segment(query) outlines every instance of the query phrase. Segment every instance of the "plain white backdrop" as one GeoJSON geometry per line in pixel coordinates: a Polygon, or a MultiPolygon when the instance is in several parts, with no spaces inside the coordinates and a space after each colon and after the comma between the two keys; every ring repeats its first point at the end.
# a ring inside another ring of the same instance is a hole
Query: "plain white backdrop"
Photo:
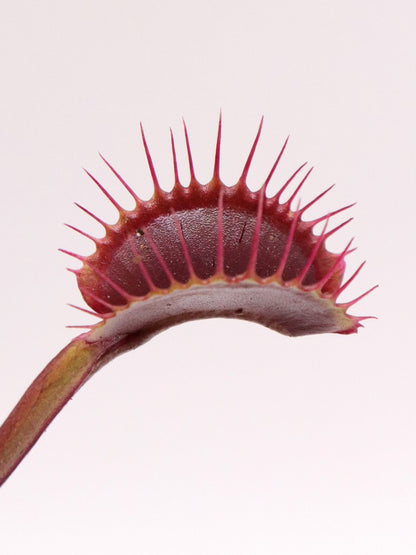
{"type": "Polygon", "coordinates": [[[83,253],[91,252],[91,243],[61,225],[65,221],[97,235],[103,230],[72,204],[76,200],[112,223],[115,211],[80,168],[87,167],[129,208],[130,200],[99,160],[98,149],[112,161],[141,197],[151,196],[151,182],[139,138],[138,123],[143,122],[161,182],[166,189],[173,185],[168,126],[177,134],[183,180],[187,179],[180,117],[188,122],[198,179],[210,180],[219,108],[223,111],[222,179],[230,185],[239,175],[262,113],[265,117],[264,133],[249,179],[250,187],[260,186],[287,134],[292,134],[286,157],[271,187],[277,188],[292,169],[307,159],[316,168],[301,195],[304,203],[336,180],[337,187],[308,214],[311,218],[354,201],[354,221],[327,244],[339,252],[352,235],[359,250],[349,257],[347,276],[366,258],[368,263],[344,299],[350,299],[378,282],[381,287],[354,307],[353,314],[378,316],[353,336],[327,335],[290,339],[250,323],[220,320],[191,323],[172,329],[105,367],[69,403],[0,491],[0,543],[2,555],[115,553],[153,555],[217,554],[359,555],[416,553],[416,371],[414,361],[414,299],[415,105],[415,4],[411,1],[189,1],[166,2],[75,0],[71,3],[30,0],[3,5],[0,27],[1,325],[0,418],[2,422],[37,373],[76,333],[64,326],[92,321],[64,303],[82,304],[73,276],[63,268],[77,266],[57,251],[58,246],[83,253]]]}

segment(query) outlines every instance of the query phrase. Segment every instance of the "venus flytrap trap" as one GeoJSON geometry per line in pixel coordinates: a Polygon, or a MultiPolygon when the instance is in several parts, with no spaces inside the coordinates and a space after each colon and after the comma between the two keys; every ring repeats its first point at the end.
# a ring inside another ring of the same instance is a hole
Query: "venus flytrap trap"
{"type": "Polygon", "coordinates": [[[83,327],[89,330],[71,341],[46,367],[30,386],[0,429],[0,485],[4,482],[70,398],[101,366],[123,352],[138,346],[166,328],[190,320],[215,317],[236,318],[253,321],[290,336],[330,332],[349,334],[357,331],[365,317],[349,315],[348,309],[373,289],[348,302],[340,303],[336,300],[361,270],[363,263],[344,283],[345,258],[352,250],[350,241],[341,253],[335,255],[326,249],[324,241],[351,220],[329,229],[331,217],[351,207],[343,207],[310,221],[303,219],[305,212],[333,187],[328,188],[308,203],[293,210],[295,198],[312,170],[302,174],[306,163],[299,167],[273,197],[266,197],[266,190],[287,145],[286,140],[262,186],[254,193],[247,187],[246,180],[261,132],[262,120],[240,177],[234,186],[225,186],[220,177],[221,117],[216,144],[213,177],[205,186],[196,180],[187,129],[184,125],[190,176],[189,186],[180,183],[173,134],[171,140],[175,183],[172,190],[167,192],[161,188],[142,129],[142,139],[154,187],[152,199],[142,201],[107,160],[102,160],[136,201],[133,210],[124,210],[95,178],[89,174],[118,211],[119,217],[115,225],[109,225],[84,207],[79,207],[105,228],[105,237],[98,239],[74,227],[68,226],[95,242],[96,250],[90,257],[63,251],[82,262],[82,268],[74,270],[80,291],[90,310],[80,309],[100,319],[98,323],[83,327]],[[322,232],[316,236],[312,230],[319,221],[325,223],[322,232]],[[290,187],[294,188],[289,198],[283,202],[281,196],[290,187]]]}

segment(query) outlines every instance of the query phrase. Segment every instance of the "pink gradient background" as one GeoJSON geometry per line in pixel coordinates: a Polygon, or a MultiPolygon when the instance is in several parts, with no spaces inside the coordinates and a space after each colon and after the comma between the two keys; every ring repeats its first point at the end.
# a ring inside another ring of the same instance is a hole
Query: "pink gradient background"
{"type": "Polygon", "coordinates": [[[180,116],[187,118],[198,178],[205,182],[211,175],[219,107],[223,112],[222,179],[231,184],[239,175],[261,115],[265,115],[264,133],[248,181],[254,188],[261,184],[288,133],[292,136],[280,171],[273,181],[272,190],[300,163],[308,159],[316,168],[301,194],[304,203],[336,180],[338,186],[307,214],[311,217],[354,201],[354,221],[327,244],[339,252],[353,235],[359,250],[349,257],[348,276],[365,257],[369,263],[343,298],[350,299],[376,283],[381,287],[355,307],[354,314],[376,314],[356,336],[330,335],[291,339],[250,323],[220,320],[191,323],[172,329],[106,367],[74,397],[0,491],[0,547],[2,555],[98,553],[146,554],[251,554],[319,555],[416,554],[416,372],[414,360],[415,190],[415,5],[413,1],[307,1],[115,2],[75,0],[71,3],[22,1],[3,6],[0,24],[1,79],[0,98],[0,143],[2,222],[0,421],[4,419],[38,371],[76,334],[64,325],[92,321],[67,307],[64,302],[81,303],[73,276],[63,269],[75,264],[57,251],[58,247],[89,253],[92,245],[63,226],[64,221],[96,234],[102,229],[73,206],[75,200],[113,222],[116,212],[80,168],[85,165],[128,207],[130,200],[99,160],[97,149],[111,160],[140,196],[150,196],[151,181],[139,139],[138,122],[143,121],[161,182],[167,189],[173,184],[168,127],[177,134],[182,176],[187,180],[180,116]]]}

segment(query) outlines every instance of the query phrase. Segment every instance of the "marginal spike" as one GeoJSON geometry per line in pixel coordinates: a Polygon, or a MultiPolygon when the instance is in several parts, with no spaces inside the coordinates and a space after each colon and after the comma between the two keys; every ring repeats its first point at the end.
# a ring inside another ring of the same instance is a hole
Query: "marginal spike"
{"type": "Polygon", "coordinates": [[[297,208],[295,213],[294,213],[289,232],[284,251],[276,273],[276,276],[281,279],[282,279],[283,274],[287,261],[294,236],[298,220],[300,216],[299,205],[300,207],[300,199],[299,199],[297,208]]]}
{"type": "MultiPolygon", "coordinates": [[[[309,257],[300,274],[297,277],[295,281],[301,285],[306,275],[312,264],[315,259],[318,252],[325,239],[325,235],[327,227],[329,221],[329,217],[325,223],[323,230],[314,246],[314,247],[309,257]]],[[[299,213],[302,214],[302,208],[299,213]]]]}
{"type": "Polygon", "coordinates": [[[101,184],[89,171],[84,168],[84,170],[89,177],[90,177],[103,193],[110,201],[120,213],[124,212],[123,208],[121,206],[110,194],[101,184]]]}
{"type": "Polygon", "coordinates": [[[93,241],[95,243],[97,243],[98,239],[93,236],[69,224],[65,223],[64,225],[70,229],[93,241]]]}
{"type": "Polygon", "coordinates": [[[261,134],[264,118],[264,116],[262,116],[260,122],[257,133],[250,151],[246,162],[244,166],[243,171],[238,182],[241,183],[246,183],[246,181],[248,173],[258,142],[261,134]]]}
{"type": "Polygon", "coordinates": [[[220,110],[218,126],[217,137],[216,145],[215,158],[214,166],[213,179],[218,180],[219,182],[220,178],[219,172],[220,160],[220,156],[221,138],[222,116],[221,110],[220,110]]]}
{"type": "Polygon", "coordinates": [[[130,194],[132,196],[136,203],[136,205],[140,205],[142,202],[141,200],[134,191],[126,182],[121,176],[115,169],[106,159],[100,152],[99,155],[104,162],[111,171],[125,188],[130,194]]]}
{"type": "Polygon", "coordinates": [[[318,201],[332,189],[335,185],[336,184],[333,184],[321,193],[318,195],[301,209],[301,212],[302,214],[309,208],[318,201]]]}
{"type": "Polygon", "coordinates": [[[289,136],[288,136],[285,141],[278,156],[274,163],[270,172],[265,182],[265,186],[267,186],[271,179],[278,165],[285,150],[289,140],[289,136]]]}
{"type": "Polygon", "coordinates": [[[224,207],[224,186],[221,186],[219,191],[218,204],[218,214],[217,225],[218,229],[217,244],[217,267],[216,269],[217,273],[222,275],[224,272],[224,227],[223,223],[224,207]]]}
{"type": "Polygon", "coordinates": [[[314,225],[326,219],[342,212],[354,206],[357,203],[353,203],[333,211],[310,222],[311,225],[314,225]]]}
{"type": "Polygon", "coordinates": [[[282,194],[300,171],[306,166],[308,162],[304,162],[302,165],[297,168],[285,183],[276,194],[273,198],[275,202],[279,202],[282,194]]]}
{"type": "Polygon", "coordinates": [[[60,248],[57,250],[72,257],[82,262],[85,262],[88,257],[80,255],[70,251],[60,248]]]}
{"type": "Polygon", "coordinates": [[[359,273],[367,261],[363,261],[360,265],[347,281],[337,290],[333,296],[335,298],[337,298],[351,283],[359,273]]]}
{"type": "MultiPolygon", "coordinates": [[[[359,296],[351,301],[345,303],[337,304],[337,306],[348,309],[359,301],[366,296],[379,287],[379,285],[375,285],[364,293],[359,296]]],[[[368,317],[362,317],[359,319],[370,318],[368,317]]]]}
{"type": "Polygon", "coordinates": [[[170,129],[171,144],[173,161],[174,175],[175,182],[174,183],[174,187],[180,186],[181,185],[179,177],[177,159],[175,145],[172,129],[170,129]]]}
{"type": "Polygon", "coordinates": [[[161,196],[163,193],[158,180],[154,166],[150,153],[145,136],[142,123],[140,123],[140,127],[142,140],[145,151],[146,156],[152,179],[154,187],[154,192],[156,196],[161,196]]]}
{"type": "Polygon", "coordinates": [[[87,209],[81,205],[75,202],[74,204],[80,209],[91,217],[96,221],[102,225],[106,231],[107,232],[112,229],[111,226],[97,216],[87,209]]]}
{"type": "Polygon", "coordinates": [[[188,159],[191,183],[193,182],[197,182],[194,170],[192,155],[191,151],[189,138],[186,124],[184,119],[182,118],[184,130],[188,159]]]}
{"type": "Polygon", "coordinates": [[[329,280],[338,268],[347,255],[356,250],[357,249],[353,249],[349,250],[349,249],[354,239],[353,237],[349,242],[345,248],[336,258],[331,268],[319,281],[309,287],[314,290],[321,289],[329,280]]]}
{"type": "Polygon", "coordinates": [[[101,318],[102,316],[102,315],[94,311],[88,310],[82,307],[69,303],[67,303],[67,306],[83,312],[87,314],[91,315],[95,317],[101,318]]]}
{"type": "MultiPolygon", "coordinates": [[[[339,230],[345,226],[353,220],[353,218],[351,217],[340,224],[325,234],[325,240],[331,236],[339,230]]],[[[331,214],[327,216],[328,218],[332,215],[331,214]]]]}
{"type": "Polygon", "coordinates": [[[294,191],[290,197],[286,202],[287,206],[289,206],[290,207],[295,197],[304,184],[307,179],[313,170],[313,167],[308,170],[308,171],[299,184],[294,191]]]}
{"type": "Polygon", "coordinates": [[[248,274],[256,274],[256,266],[260,236],[262,219],[263,215],[264,201],[266,193],[267,181],[258,192],[258,198],[259,196],[257,211],[255,226],[252,245],[247,270],[248,274]]]}
{"type": "MultiPolygon", "coordinates": [[[[356,321],[361,322],[362,320],[375,319],[377,320],[379,318],[376,316],[356,316],[354,317],[353,317],[356,321]]],[[[358,325],[360,327],[364,327],[359,322],[358,325]]]]}

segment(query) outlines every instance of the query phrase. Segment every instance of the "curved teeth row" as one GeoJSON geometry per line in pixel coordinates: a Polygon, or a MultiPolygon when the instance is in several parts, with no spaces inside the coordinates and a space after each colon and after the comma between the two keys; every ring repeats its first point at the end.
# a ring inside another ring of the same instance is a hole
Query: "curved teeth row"
{"type": "MultiPolygon", "coordinates": [[[[213,178],[207,185],[202,185],[196,180],[188,132],[184,121],[184,129],[189,168],[191,179],[189,187],[185,187],[180,183],[174,138],[171,130],[171,143],[175,183],[172,192],[166,192],[161,188],[147,143],[142,125],[140,126],[143,144],[155,192],[150,201],[142,201],[111,164],[100,154],[103,161],[133,198],[137,206],[131,211],[126,211],[91,173],[85,170],[88,175],[120,213],[119,222],[130,221],[139,213],[159,205],[169,212],[174,222],[182,253],[189,275],[189,282],[202,283],[208,281],[198,276],[175,206],[174,199],[203,195],[206,190],[216,190],[217,230],[216,265],[213,277],[221,276],[230,283],[244,279],[255,279],[260,282],[265,281],[256,272],[265,206],[275,208],[277,219],[283,211],[291,221],[283,251],[277,269],[266,281],[274,280],[284,285],[296,286],[306,291],[316,291],[334,300],[350,285],[363,267],[363,262],[344,284],[338,286],[329,293],[322,290],[337,271],[343,273],[345,257],[355,249],[350,250],[351,240],[340,254],[332,256],[332,266],[313,283],[304,285],[305,278],[316,260],[327,239],[353,219],[348,219],[329,231],[327,229],[330,218],[350,208],[354,203],[335,210],[308,222],[302,220],[303,214],[333,188],[333,184],[302,207],[299,202],[294,212],[289,208],[314,168],[309,169],[297,185],[287,201],[281,204],[281,196],[304,168],[306,163],[298,167],[275,195],[266,199],[266,190],[287,146],[289,136],[285,141],[262,187],[254,193],[248,190],[246,180],[261,133],[263,123],[262,119],[239,180],[233,187],[227,187],[221,182],[220,173],[221,117],[220,117],[216,143],[213,178]],[[245,271],[237,276],[226,275],[224,225],[225,197],[230,195],[231,190],[235,196],[249,197],[257,203],[254,227],[248,263],[245,271]],[[283,278],[299,225],[306,226],[312,238],[312,247],[306,261],[296,275],[287,280],[283,278]],[[323,230],[318,237],[313,235],[312,228],[321,221],[325,222],[323,230]]],[[[129,292],[124,285],[111,278],[96,262],[97,258],[83,256],[61,249],[65,253],[83,262],[83,269],[73,271],[79,279],[84,268],[88,268],[103,282],[124,299],[126,304],[139,300],[144,300],[148,295],[136,295],[129,292]]],[[[114,303],[92,288],[79,283],[80,289],[84,297],[91,299],[109,311],[83,311],[98,317],[108,318],[123,307],[120,303],[114,303]]],[[[145,260],[141,257],[132,236],[125,235],[138,268],[151,294],[167,290],[155,284],[145,260]]],[[[147,227],[139,226],[171,286],[183,287],[183,283],[177,280],[147,227]]],[[[102,225],[106,233],[105,238],[114,234],[120,234],[120,224],[116,229],[76,202],[78,207],[102,225]]],[[[71,225],[65,225],[93,241],[98,252],[104,241],[93,236],[71,225]]],[[[373,290],[376,286],[348,303],[336,304],[346,310],[373,290]]]]}

